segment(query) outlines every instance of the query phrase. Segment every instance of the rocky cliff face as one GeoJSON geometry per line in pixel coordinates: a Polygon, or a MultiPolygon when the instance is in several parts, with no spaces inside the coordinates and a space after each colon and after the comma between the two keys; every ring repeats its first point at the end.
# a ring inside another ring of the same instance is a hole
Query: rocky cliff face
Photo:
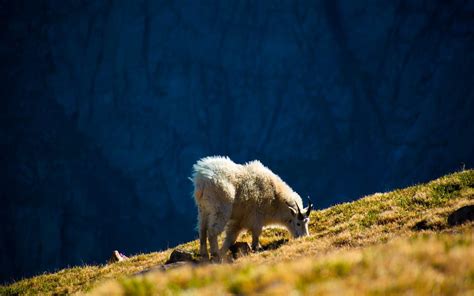
{"type": "Polygon", "coordinates": [[[1,170],[1,276],[4,280],[84,262],[103,262],[111,250],[118,249],[127,253],[155,250],[193,238],[196,211],[190,194],[192,187],[187,177],[194,162],[201,157],[214,154],[228,155],[238,162],[259,158],[302,195],[311,195],[319,207],[357,198],[364,194],[420,182],[474,163],[474,126],[471,119],[474,108],[474,6],[472,1],[322,1],[315,3],[300,1],[229,1],[225,3],[210,1],[50,1],[5,1],[0,4],[2,101],[1,110],[2,165],[1,170]]]}

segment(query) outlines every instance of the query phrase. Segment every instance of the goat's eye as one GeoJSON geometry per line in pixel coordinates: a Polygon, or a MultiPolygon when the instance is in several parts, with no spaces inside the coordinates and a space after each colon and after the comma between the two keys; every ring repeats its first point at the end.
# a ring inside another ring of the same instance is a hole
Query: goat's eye
{"type": "Polygon", "coordinates": [[[298,223],[297,222],[297,226],[300,226],[302,224],[298,223]]]}
{"type": "Polygon", "coordinates": [[[287,222],[292,223],[292,220],[291,219],[287,222]]]}

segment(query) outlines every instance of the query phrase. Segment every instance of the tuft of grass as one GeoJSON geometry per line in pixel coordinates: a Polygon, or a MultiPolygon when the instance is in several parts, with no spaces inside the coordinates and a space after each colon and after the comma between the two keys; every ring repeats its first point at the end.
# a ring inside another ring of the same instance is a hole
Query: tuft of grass
{"type": "Polygon", "coordinates": [[[458,195],[461,188],[461,185],[458,183],[451,183],[449,184],[443,184],[437,185],[432,188],[432,197],[433,203],[438,204],[442,204],[455,197],[458,195]]]}
{"type": "Polygon", "coordinates": [[[378,211],[374,209],[370,209],[366,214],[361,220],[360,223],[363,227],[369,227],[376,223],[378,220],[379,215],[379,211],[378,211]]]}
{"type": "Polygon", "coordinates": [[[156,293],[156,289],[154,284],[152,282],[145,278],[135,277],[131,277],[133,278],[127,278],[119,280],[120,283],[122,287],[124,295],[128,295],[143,296],[153,295],[156,293]]]}
{"type": "MultiPolygon", "coordinates": [[[[474,261],[468,258],[474,258],[474,234],[472,224],[450,228],[446,221],[448,215],[457,208],[474,203],[474,171],[470,170],[445,176],[430,182],[388,192],[370,195],[353,202],[341,204],[311,213],[310,237],[291,239],[286,231],[278,228],[268,228],[263,231],[261,241],[264,251],[239,258],[230,264],[206,265],[196,267],[184,266],[164,272],[151,272],[138,276],[132,275],[164,262],[172,250],[134,256],[127,261],[106,265],[76,267],[19,281],[10,285],[0,287],[0,295],[90,293],[94,295],[111,295],[201,294],[205,295],[228,294],[301,294],[305,295],[322,294],[468,294],[474,292],[474,261]]],[[[197,240],[177,247],[198,254],[197,240]]],[[[251,236],[245,232],[238,240],[250,242],[251,236]]]]}

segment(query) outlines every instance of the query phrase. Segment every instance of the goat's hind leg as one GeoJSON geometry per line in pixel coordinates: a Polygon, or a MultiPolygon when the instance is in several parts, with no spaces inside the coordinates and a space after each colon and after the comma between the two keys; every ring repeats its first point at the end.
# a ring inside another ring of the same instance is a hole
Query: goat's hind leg
{"type": "Polygon", "coordinates": [[[220,220],[219,222],[218,216],[214,213],[209,215],[208,220],[208,225],[207,232],[209,241],[210,249],[211,260],[215,261],[220,259],[219,258],[218,236],[222,231],[222,230],[220,226],[221,222],[220,220]]]}
{"type": "MultiPolygon", "coordinates": [[[[218,241],[218,235],[224,230],[227,219],[221,215],[217,214],[210,214],[208,222],[208,235],[210,247],[211,258],[213,261],[220,262],[221,259],[219,250],[218,241]]],[[[222,211],[216,211],[216,213],[222,213],[222,211]]]]}
{"type": "Polygon", "coordinates": [[[194,195],[195,200],[198,207],[198,218],[199,228],[200,250],[200,255],[202,259],[207,260],[209,259],[207,248],[208,224],[209,211],[207,210],[206,203],[206,199],[204,196],[204,186],[202,182],[198,182],[195,186],[194,195]]]}
{"type": "Polygon", "coordinates": [[[199,215],[200,215],[199,220],[199,228],[200,248],[200,255],[203,260],[208,260],[209,258],[207,247],[208,226],[207,215],[203,213],[200,210],[199,215]]]}

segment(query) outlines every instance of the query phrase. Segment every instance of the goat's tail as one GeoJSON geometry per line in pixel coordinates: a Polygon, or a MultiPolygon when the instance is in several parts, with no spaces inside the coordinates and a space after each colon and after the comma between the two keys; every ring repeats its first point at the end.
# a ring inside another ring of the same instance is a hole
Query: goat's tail
{"type": "Polygon", "coordinates": [[[194,197],[197,203],[198,202],[201,200],[201,199],[203,195],[204,191],[204,190],[203,186],[195,186],[194,193],[194,197]]]}

